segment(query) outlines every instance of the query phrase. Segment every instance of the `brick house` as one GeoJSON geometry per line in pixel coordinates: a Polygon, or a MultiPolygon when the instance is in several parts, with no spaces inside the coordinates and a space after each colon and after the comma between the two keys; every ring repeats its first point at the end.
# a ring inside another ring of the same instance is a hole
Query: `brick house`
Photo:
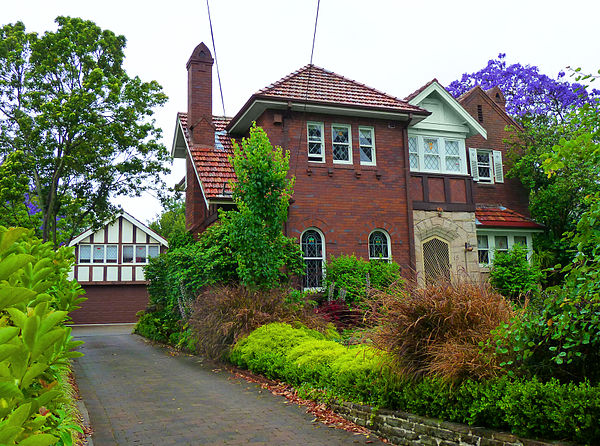
{"type": "Polygon", "coordinates": [[[217,219],[217,209],[233,207],[229,182],[235,175],[227,159],[232,152],[231,138],[243,138],[254,121],[266,131],[272,143],[290,151],[290,174],[297,179],[284,233],[297,239],[303,250],[307,271],[303,287],[320,287],[325,258],[353,253],[360,257],[392,259],[408,271],[416,270],[419,277],[428,278],[463,270],[477,277],[493,254],[491,244],[496,243],[501,250],[525,239],[531,249],[531,232],[541,228],[527,217],[527,195],[512,182],[505,182],[502,168],[504,124],[497,124],[510,119],[497,99],[490,99],[488,92],[475,89],[456,101],[435,79],[405,99],[399,99],[314,65],[308,65],[255,93],[232,119],[212,116],[212,55],[202,42],[194,50],[188,62],[188,112],[178,113],[172,151],[173,157],[186,159],[186,223],[190,231],[198,234],[217,219]],[[487,258],[484,254],[484,240],[488,243],[487,258]],[[479,108],[484,115],[483,121],[477,117],[479,108]],[[481,227],[491,232],[479,233],[481,227]]]}

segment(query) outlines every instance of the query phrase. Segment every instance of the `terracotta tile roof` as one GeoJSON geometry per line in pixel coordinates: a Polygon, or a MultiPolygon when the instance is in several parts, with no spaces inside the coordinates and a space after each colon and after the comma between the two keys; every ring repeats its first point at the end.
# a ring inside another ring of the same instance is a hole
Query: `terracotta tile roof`
{"type": "Polygon", "coordinates": [[[405,101],[409,102],[417,96],[428,87],[435,82],[439,84],[439,81],[435,78],[433,79],[422,86],[415,91],[404,98],[405,101]]]}
{"type": "Polygon", "coordinates": [[[510,209],[502,207],[482,207],[476,209],[475,215],[476,217],[476,223],[478,227],[491,227],[516,228],[543,229],[543,226],[524,216],[510,209]]]}
{"type": "Polygon", "coordinates": [[[187,113],[178,113],[179,120],[182,125],[191,154],[207,200],[227,197],[231,197],[231,188],[228,181],[236,179],[235,173],[228,159],[229,156],[233,154],[233,147],[231,139],[225,130],[226,125],[230,122],[230,118],[219,116],[213,116],[213,123],[215,127],[215,146],[206,147],[208,146],[191,145],[187,125],[187,113]]]}
{"type": "Polygon", "coordinates": [[[254,96],[259,97],[268,97],[330,104],[366,108],[386,109],[390,111],[407,112],[413,112],[421,114],[428,114],[428,112],[407,102],[360,83],[314,65],[309,64],[288,75],[276,82],[258,91],[254,96]]]}

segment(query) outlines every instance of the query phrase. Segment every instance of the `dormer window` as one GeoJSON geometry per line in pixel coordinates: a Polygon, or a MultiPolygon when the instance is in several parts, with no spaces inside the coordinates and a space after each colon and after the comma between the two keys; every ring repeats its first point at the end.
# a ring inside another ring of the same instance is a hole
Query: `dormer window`
{"type": "Polygon", "coordinates": [[[409,136],[408,141],[409,160],[411,171],[450,174],[466,174],[466,154],[464,144],[464,140],[460,139],[431,136],[418,136],[409,136]]]}
{"type": "Polygon", "coordinates": [[[323,123],[313,122],[307,122],[308,146],[308,160],[316,162],[325,162],[324,131],[323,123]]]}

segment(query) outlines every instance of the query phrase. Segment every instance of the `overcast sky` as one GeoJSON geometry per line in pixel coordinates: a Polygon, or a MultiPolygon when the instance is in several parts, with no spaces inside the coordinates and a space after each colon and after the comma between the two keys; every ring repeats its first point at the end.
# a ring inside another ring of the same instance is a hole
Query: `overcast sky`
{"type": "MultiPolygon", "coordinates": [[[[596,72],[600,67],[600,37],[599,30],[600,4],[597,0],[564,2],[552,0],[455,1],[321,0],[313,63],[398,97],[403,97],[435,77],[445,86],[463,73],[477,71],[501,52],[506,53],[508,62],[537,65],[543,73],[554,76],[567,66],[582,67],[585,72],[596,72]]],[[[203,40],[213,50],[205,0],[188,1],[76,0],[3,0],[0,7],[1,24],[23,21],[29,31],[56,30],[54,19],[61,14],[88,19],[127,38],[125,67],[130,75],[138,75],[145,81],[158,80],[170,100],[156,114],[157,125],[163,129],[163,142],[170,151],[177,111],[186,111],[186,63],[194,47],[203,40]]],[[[226,114],[232,117],[255,91],[309,63],[317,0],[209,0],[218,60],[223,87],[226,114]]],[[[117,201],[129,212],[142,221],[152,220],[160,211],[160,204],[149,195],[139,198],[125,198],[117,201]]],[[[215,71],[213,77],[213,113],[223,114],[215,71]]],[[[183,175],[182,160],[176,160],[168,184],[175,184],[183,175]]]]}

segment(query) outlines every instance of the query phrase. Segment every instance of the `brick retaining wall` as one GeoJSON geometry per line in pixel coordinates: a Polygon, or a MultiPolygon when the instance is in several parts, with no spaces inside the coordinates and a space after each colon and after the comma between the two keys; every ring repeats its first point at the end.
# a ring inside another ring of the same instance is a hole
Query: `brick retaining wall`
{"type": "Polygon", "coordinates": [[[336,403],[330,405],[335,411],[349,420],[357,424],[368,428],[378,435],[397,445],[410,446],[416,445],[441,446],[568,446],[572,443],[556,442],[546,442],[521,438],[511,434],[423,417],[403,412],[371,408],[373,407],[346,402],[336,403]]]}

